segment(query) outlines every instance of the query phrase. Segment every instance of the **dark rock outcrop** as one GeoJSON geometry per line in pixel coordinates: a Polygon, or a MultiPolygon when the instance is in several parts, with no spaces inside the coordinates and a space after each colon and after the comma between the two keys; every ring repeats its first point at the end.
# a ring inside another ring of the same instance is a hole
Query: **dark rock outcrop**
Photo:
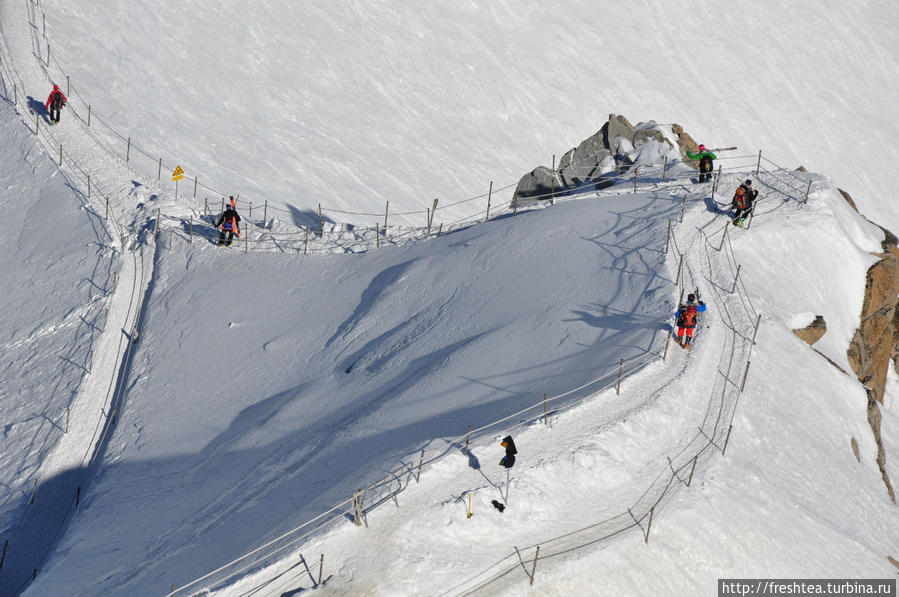
{"type": "Polygon", "coordinates": [[[817,315],[812,323],[803,328],[792,330],[795,335],[811,346],[821,338],[826,333],[827,329],[826,323],[823,316],[817,315]]]}
{"type": "MultiPolygon", "coordinates": [[[[551,167],[539,166],[521,178],[512,199],[512,207],[514,208],[578,191],[601,189],[613,184],[611,178],[629,169],[633,165],[628,153],[650,142],[671,144],[653,122],[633,125],[622,115],[610,114],[608,120],[596,133],[565,153],[560,159],[554,175],[551,167]]],[[[673,126],[680,145],[683,139],[686,148],[697,147],[678,125],[673,126]]],[[[681,157],[685,159],[685,150],[680,146],[681,157]]]]}

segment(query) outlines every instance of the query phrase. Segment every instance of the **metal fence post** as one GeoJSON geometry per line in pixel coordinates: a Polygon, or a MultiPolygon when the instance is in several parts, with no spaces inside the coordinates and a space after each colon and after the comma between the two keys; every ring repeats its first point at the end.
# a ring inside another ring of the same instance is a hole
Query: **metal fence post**
{"type": "Polygon", "coordinates": [[[651,528],[652,521],[654,512],[654,505],[650,510],[648,523],[646,533],[644,537],[644,542],[648,544],[648,539],[651,528]]]}
{"type": "Polygon", "coordinates": [[[489,214],[492,196],[492,191],[493,183],[492,179],[489,184],[488,197],[486,213],[485,221],[489,219],[489,214]]]}
{"type": "Polygon", "coordinates": [[[758,314],[757,319],[754,330],[752,341],[752,345],[755,345],[756,335],[759,327],[761,316],[761,314],[758,314]]]}
{"type": "Polygon", "coordinates": [[[666,238],[665,253],[666,254],[668,254],[669,246],[670,242],[671,228],[671,221],[669,218],[668,222],[666,238]]]}
{"type": "Polygon", "coordinates": [[[682,207],[680,217],[680,223],[683,223],[683,221],[685,210],[686,203],[687,199],[687,195],[684,195],[684,197],[682,203],[682,207]]]}
{"type": "Polygon", "coordinates": [[[530,584],[532,587],[534,580],[534,576],[537,563],[539,556],[540,546],[537,546],[534,561],[533,559],[533,564],[530,576],[530,584]]]}
{"type": "Polygon", "coordinates": [[[195,176],[194,187],[193,194],[193,198],[196,198],[198,182],[198,178],[199,177],[195,176]]]}
{"type": "Polygon", "coordinates": [[[90,127],[91,125],[91,116],[92,108],[90,104],[89,103],[88,110],[88,115],[87,126],[90,127]]]}
{"type": "Polygon", "coordinates": [[[623,365],[623,357],[620,361],[618,376],[618,379],[616,389],[616,395],[620,395],[620,387],[622,375],[623,365]]]}
{"type": "Polygon", "coordinates": [[[637,189],[638,179],[638,173],[639,167],[635,167],[634,172],[634,188],[633,192],[636,193],[637,189]]]}
{"type": "Polygon", "coordinates": [[[362,526],[363,522],[362,502],[363,498],[363,490],[359,489],[354,492],[352,499],[353,503],[354,513],[353,523],[357,526],[362,526]]]}
{"type": "Polygon", "coordinates": [[[667,156],[665,156],[663,164],[663,170],[661,180],[663,182],[665,182],[667,166],[667,162],[668,160],[667,156]]]}
{"type": "Polygon", "coordinates": [[[809,197],[810,189],[812,182],[813,181],[809,180],[805,196],[804,202],[807,202],[809,197]]]}
{"type": "Polygon", "coordinates": [[[758,176],[760,169],[760,163],[762,154],[762,150],[759,150],[758,156],[757,167],[755,173],[756,176],[758,176]]]}
{"type": "Polygon", "coordinates": [[[130,153],[131,139],[132,138],[128,137],[127,141],[126,160],[127,164],[130,160],[130,153]]]}
{"type": "Polygon", "coordinates": [[[727,224],[725,224],[724,231],[718,249],[720,252],[723,248],[723,247],[727,234],[728,228],[727,224]]]}
{"type": "Polygon", "coordinates": [[[676,287],[680,282],[680,277],[682,269],[683,262],[684,256],[685,255],[681,254],[676,278],[675,283],[676,287]]]}
{"type": "Polygon", "coordinates": [[[739,276],[740,272],[741,265],[738,264],[737,270],[735,276],[733,283],[732,288],[730,292],[731,294],[734,293],[739,276]]]}
{"type": "Polygon", "coordinates": [[[729,441],[729,437],[730,437],[733,425],[729,425],[729,426],[724,445],[722,449],[722,456],[724,456],[729,441]]]}

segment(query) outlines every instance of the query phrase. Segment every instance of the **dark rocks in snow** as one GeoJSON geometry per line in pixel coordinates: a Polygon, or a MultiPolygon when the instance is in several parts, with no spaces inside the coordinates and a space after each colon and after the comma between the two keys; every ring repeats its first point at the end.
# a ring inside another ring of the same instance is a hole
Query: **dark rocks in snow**
{"type": "MultiPolygon", "coordinates": [[[[660,163],[659,155],[665,156],[675,146],[655,122],[639,123],[634,127],[623,115],[610,114],[608,120],[596,133],[565,153],[558,162],[554,173],[551,167],[539,166],[521,178],[513,196],[511,207],[516,208],[575,192],[601,189],[613,185],[613,177],[628,171],[640,155],[656,157],[644,157],[645,163],[655,160],[656,164],[660,163]],[[654,145],[649,152],[643,154],[639,148],[654,145]]],[[[696,150],[698,146],[676,123],[671,129],[676,136],[681,159],[686,159],[686,149],[696,150]]]]}
{"type": "Polygon", "coordinates": [[[811,346],[821,338],[826,333],[827,329],[826,323],[823,316],[817,315],[812,323],[803,328],[792,330],[795,335],[811,346]]]}

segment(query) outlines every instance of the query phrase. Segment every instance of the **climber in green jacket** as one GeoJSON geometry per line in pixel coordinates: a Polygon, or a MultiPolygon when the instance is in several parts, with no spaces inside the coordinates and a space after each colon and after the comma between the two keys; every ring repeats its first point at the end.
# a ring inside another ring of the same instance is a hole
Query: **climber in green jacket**
{"type": "Polygon", "coordinates": [[[686,151],[686,155],[691,160],[699,160],[699,167],[700,173],[698,183],[711,182],[711,180],[713,169],[713,160],[717,159],[717,156],[709,150],[702,144],[699,144],[697,152],[686,151]]]}

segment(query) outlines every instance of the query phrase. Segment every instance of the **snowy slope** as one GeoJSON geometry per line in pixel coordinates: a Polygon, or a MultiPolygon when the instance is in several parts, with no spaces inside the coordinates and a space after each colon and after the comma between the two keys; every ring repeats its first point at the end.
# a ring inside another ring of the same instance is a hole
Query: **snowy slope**
{"type": "MultiPolygon", "coordinates": [[[[447,203],[488,192],[488,183],[510,184],[539,163],[545,165],[597,130],[611,111],[639,120],[680,123],[701,142],[714,146],[739,146],[742,153],[755,155],[760,148],[774,162],[825,173],[851,193],[864,213],[889,228],[899,229],[899,216],[888,206],[895,180],[899,113],[890,96],[899,72],[896,4],[889,0],[849,3],[830,0],[818,3],[673,1],[530,3],[507,0],[492,2],[372,3],[276,0],[264,3],[226,2],[211,10],[206,3],[171,0],[131,3],[103,0],[83,4],[43,0],[53,76],[60,82],[69,74],[83,114],[87,104],[119,133],[109,143],[124,157],[127,136],[148,155],[131,152],[137,168],[155,179],[159,157],[222,193],[299,208],[307,222],[317,207],[382,214],[387,200],[395,212],[420,211],[407,219],[420,226],[434,196],[447,203]]],[[[331,213],[329,217],[362,225],[373,218],[331,213]]],[[[476,211],[465,205],[449,216],[454,219],[476,211]]]]}
{"type": "MultiPolygon", "coordinates": [[[[317,203],[358,213],[325,216],[366,225],[389,199],[392,210],[423,211],[438,195],[443,202],[485,192],[488,180],[507,182],[596,130],[609,111],[681,122],[699,140],[763,148],[774,161],[801,162],[843,180],[863,210],[890,227],[890,206],[870,197],[889,187],[884,176],[859,176],[818,130],[834,135],[858,153],[857,122],[819,94],[818,64],[862,90],[887,88],[896,45],[887,25],[893,6],[871,2],[861,9],[739,6],[693,15],[694,5],[631,6],[600,36],[594,6],[566,6],[567,12],[500,4],[488,10],[470,6],[228,5],[213,13],[198,5],[39,4],[0,2],[5,94],[14,78],[22,118],[6,113],[6,188],[24,188],[42,214],[48,207],[39,197],[52,170],[57,143],[64,144],[72,184],[84,194],[83,168],[94,175],[93,214],[104,214],[104,197],[112,197],[109,229],[125,236],[120,257],[102,243],[118,246],[92,217],[64,233],[92,240],[73,255],[65,236],[39,228],[34,249],[0,268],[10,285],[55,297],[3,310],[3,329],[13,360],[4,375],[23,400],[3,399],[11,440],[1,469],[11,481],[2,513],[18,573],[29,572],[16,533],[27,526],[54,545],[25,594],[160,594],[195,579],[321,513],[403,463],[409,471],[424,446],[428,467],[397,499],[369,512],[367,530],[343,521],[301,545],[284,560],[226,590],[226,594],[281,594],[313,587],[315,554],[327,554],[325,586],[337,594],[521,593],[529,580],[524,564],[543,545],[535,590],[551,595],[579,592],[673,594],[708,592],[718,576],[888,576],[895,517],[876,469],[861,387],[788,334],[794,322],[823,313],[831,329],[817,347],[839,365],[857,321],[866,269],[881,237],[818,175],[808,205],[787,171],[764,176],[758,220],[717,248],[726,221],[707,189],[645,181],[633,196],[629,186],[455,231],[439,238],[357,254],[306,257],[213,247],[208,227],[186,244],[183,234],[156,252],[142,327],[113,435],[101,447],[77,513],[59,528],[51,508],[71,499],[69,489],[18,527],[32,484],[66,479],[47,456],[61,436],[31,411],[58,423],[80,374],[40,365],[65,348],[84,364],[106,339],[58,324],[58,309],[89,310],[96,328],[114,269],[152,247],[155,212],[196,218],[203,203],[157,179],[157,156],[244,200],[286,207],[285,222],[315,224],[317,203]],[[659,361],[678,289],[674,283],[680,251],[686,256],[685,288],[700,287],[712,307],[695,351],[659,361]],[[472,456],[459,453],[464,432],[597,379],[608,389],[622,357],[632,371],[620,394],[588,385],[561,401],[589,400],[553,417],[551,428],[503,424],[475,436],[472,456]],[[61,65],[76,77],[73,101],[38,153],[26,128],[61,65]],[[731,40],[744,25],[767,42],[705,53],[716,75],[700,85],[695,41],[711,31],[731,40]],[[504,515],[488,505],[504,489],[496,442],[512,429],[522,450],[504,515]],[[827,57],[862,49],[884,66],[875,72],[827,57]],[[687,456],[710,437],[691,489],[680,487],[687,456]],[[689,207],[666,257],[664,236],[686,193],[689,207]],[[660,497],[648,551],[638,531],[654,498],[660,497]],[[725,460],[715,455],[733,415],[734,434],[725,460]],[[45,276],[39,266],[69,260],[61,276],[45,276]],[[804,48],[825,36],[837,40],[810,57],[804,48]],[[875,38],[864,45],[850,34],[861,22],[875,38]],[[756,313],[763,315],[759,346],[749,344],[756,313]],[[39,59],[50,40],[54,51],[49,77],[39,59]],[[534,37],[545,36],[558,52],[535,52],[534,37]],[[57,386],[49,407],[29,398],[57,386]],[[736,391],[751,355],[747,392],[736,391]],[[645,21],[663,24],[647,43],[645,21]],[[711,122],[691,123],[684,114],[712,115],[711,122]],[[20,433],[48,438],[34,449],[20,433]],[[848,450],[852,437],[860,444],[861,463],[848,450]],[[475,517],[465,518],[466,496],[472,495],[475,517]],[[739,263],[740,291],[728,293],[739,263]],[[16,379],[28,358],[30,382],[16,379]],[[303,109],[284,111],[299,94],[303,109]],[[837,270],[841,284],[821,284],[837,270]],[[123,143],[134,136],[127,164],[123,143]]],[[[872,173],[894,158],[888,139],[898,120],[873,116],[861,122],[882,151],[872,157],[872,173]]],[[[884,425],[887,449],[896,445],[894,402],[888,393],[884,425]]],[[[893,109],[871,93],[852,97],[873,115],[893,109]]],[[[717,200],[730,195],[741,175],[727,176],[717,200]]],[[[85,196],[74,194],[53,209],[75,210],[85,196]]],[[[422,213],[394,220],[421,227],[422,213]]],[[[98,406],[92,422],[101,427],[109,414],[98,406]]],[[[20,585],[0,570],[3,591],[20,585]]]]}

